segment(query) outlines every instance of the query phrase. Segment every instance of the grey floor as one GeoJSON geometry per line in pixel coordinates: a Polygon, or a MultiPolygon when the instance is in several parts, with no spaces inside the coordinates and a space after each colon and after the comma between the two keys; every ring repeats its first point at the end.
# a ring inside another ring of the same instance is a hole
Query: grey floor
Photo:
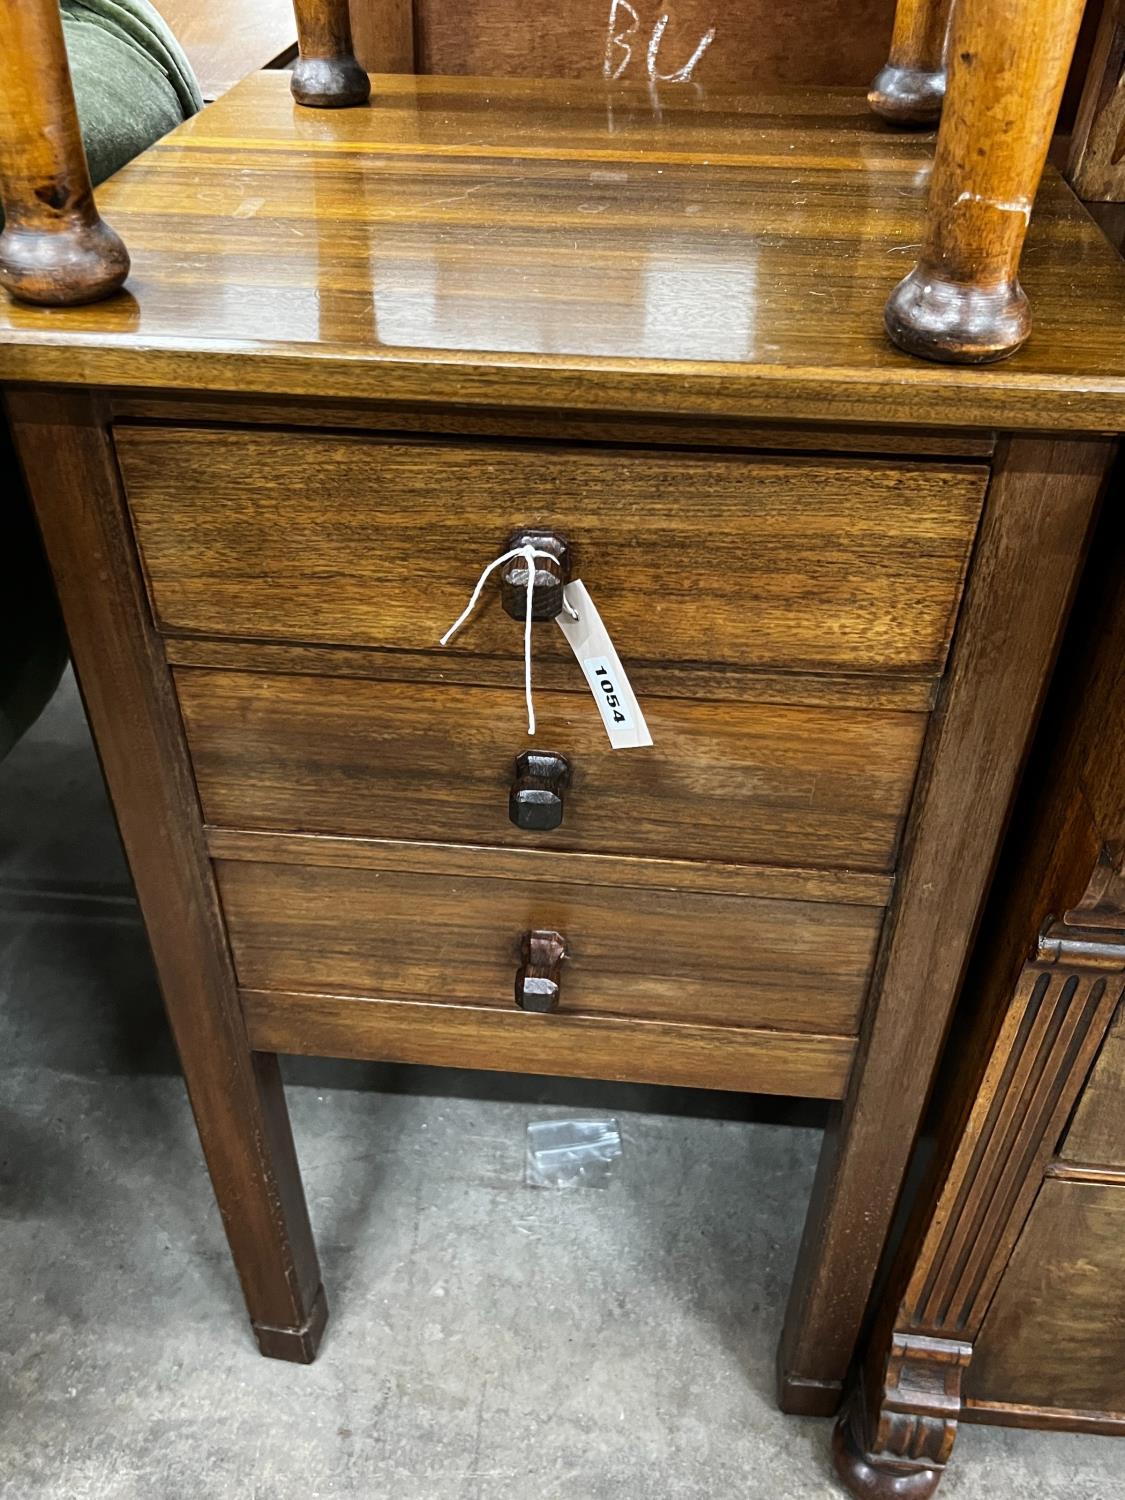
{"type": "MultiPolygon", "coordinates": [[[[333,1312],[319,1362],[307,1370],[260,1359],[249,1337],[77,699],[69,680],[37,728],[0,770],[0,1496],[65,1500],[314,1500],[318,1497],[412,1500],[823,1500],[837,1494],[828,1462],[829,1424],[781,1417],[772,1402],[772,1357],[820,1137],[815,1111],[720,1096],[511,1077],[303,1062],[290,1068],[292,1114],[333,1312]],[[536,1119],[606,1113],[620,1119],[626,1153],[608,1189],[553,1193],[523,1186],[526,1124],[536,1119]]],[[[1108,1500],[1125,1495],[1125,1451],[1109,1439],[965,1429],[943,1494],[999,1500],[1108,1500]]]]}

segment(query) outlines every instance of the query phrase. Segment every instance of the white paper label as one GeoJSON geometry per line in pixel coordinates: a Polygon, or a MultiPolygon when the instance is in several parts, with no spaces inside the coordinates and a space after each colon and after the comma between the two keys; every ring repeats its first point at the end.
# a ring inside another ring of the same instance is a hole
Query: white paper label
{"type": "Polygon", "coordinates": [[[555,618],[585,675],[613,749],[651,746],[653,742],[642,712],[604,624],[587,590],[579,579],[564,586],[564,600],[578,614],[575,620],[565,609],[555,618]]]}

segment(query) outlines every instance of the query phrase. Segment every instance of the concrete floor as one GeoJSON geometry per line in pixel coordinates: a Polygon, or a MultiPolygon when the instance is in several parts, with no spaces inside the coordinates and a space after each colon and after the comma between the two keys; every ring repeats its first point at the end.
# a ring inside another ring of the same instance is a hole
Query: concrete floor
{"type": "MultiPolygon", "coordinates": [[[[303,1062],[289,1069],[294,1124],[333,1313],[319,1362],[309,1370],[260,1359],[251,1343],[73,686],[68,681],[35,731],[0,769],[0,1371],[0,1494],[7,1500],[330,1500],[827,1500],[838,1493],[830,1472],[828,1423],[781,1417],[772,1404],[772,1359],[820,1136],[814,1111],[730,1097],[491,1075],[303,1062]],[[626,1150],[610,1188],[554,1194],[522,1185],[527,1122],[572,1113],[617,1115],[626,1150]]],[[[1112,1500],[1125,1494],[1125,1450],[1108,1439],[967,1428],[942,1492],[950,1500],[1112,1500]]]]}

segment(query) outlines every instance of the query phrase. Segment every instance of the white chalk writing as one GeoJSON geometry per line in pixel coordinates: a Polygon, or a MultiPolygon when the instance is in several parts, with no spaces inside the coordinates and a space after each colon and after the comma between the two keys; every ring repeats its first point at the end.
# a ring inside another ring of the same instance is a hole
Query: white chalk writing
{"type": "MultiPolygon", "coordinates": [[[[623,77],[634,58],[634,42],[640,39],[643,27],[647,27],[635,6],[628,0],[610,0],[603,71],[607,80],[614,81],[623,77]]],[[[670,12],[662,12],[652,25],[644,52],[646,75],[650,82],[689,82],[696,67],[714,40],[716,29],[713,25],[704,33],[692,54],[683,65],[669,72],[660,72],[660,55],[665,32],[670,20],[670,12]]]]}

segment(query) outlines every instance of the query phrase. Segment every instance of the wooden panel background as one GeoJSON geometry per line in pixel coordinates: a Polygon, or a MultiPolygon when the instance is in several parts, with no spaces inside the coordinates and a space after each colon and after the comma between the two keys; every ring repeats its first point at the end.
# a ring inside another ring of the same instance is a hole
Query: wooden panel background
{"type": "MultiPolygon", "coordinates": [[[[1125,1009],[1119,1011],[1101,1049],[1065,1140],[1060,1154],[1065,1160],[1125,1168],[1125,1009]]],[[[1116,740],[1117,753],[1121,755],[1121,740],[1116,740]]]]}
{"type": "Polygon", "coordinates": [[[1125,1412],[1125,1203],[1125,1191],[1118,1185],[1048,1181],[1042,1188],[984,1324],[965,1381],[965,1395],[979,1401],[998,1401],[1026,1406],[1125,1412]]]}
{"type": "MultiPolygon", "coordinates": [[[[1119,203],[1125,200],[1125,0],[1107,0],[1084,72],[1085,82],[1074,123],[1067,172],[1080,198],[1119,203]]],[[[1079,67],[1077,57],[1072,77],[1079,67]]]]}
{"type": "Polygon", "coordinates": [[[644,81],[652,72],[667,77],[686,68],[709,32],[714,34],[690,72],[699,83],[824,83],[866,85],[886,59],[895,0],[853,0],[844,8],[838,0],[742,0],[726,7],[717,0],[565,0],[550,6],[519,6],[508,0],[383,0],[351,0],[358,56],[374,71],[416,71],[430,73],[598,78],[617,75],[631,81],[644,81]],[[654,33],[658,42],[650,63],[654,33]]]}

